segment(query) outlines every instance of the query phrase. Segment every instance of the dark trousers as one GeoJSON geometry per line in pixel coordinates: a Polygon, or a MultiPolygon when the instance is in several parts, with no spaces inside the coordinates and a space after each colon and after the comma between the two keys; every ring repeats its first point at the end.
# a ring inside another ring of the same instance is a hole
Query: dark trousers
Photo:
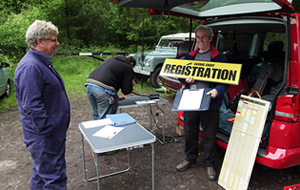
{"type": "Polygon", "coordinates": [[[32,159],[33,161],[31,181],[30,186],[30,190],[67,190],[66,160],[65,162],[65,140],[60,141],[56,141],[53,139],[45,138],[41,138],[31,142],[31,143],[27,144],[27,148],[31,154],[32,159]]]}
{"type": "Polygon", "coordinates": [[[216,151],[215,139],[218,130],[219,118],[219,110],[213,110],[215,111],[208,110],[210,111],[188,111],[184,112],[184,128],[185,146],[186,160],[193,163],[197,162],[198,152],[198,139],[199,127],[201,123],[203,130],[203,134],[204,138],[203,142],[204,148],[204,155],[203,162],[206,167],[214,166],[213,165],[215,161],[216,151]]]}

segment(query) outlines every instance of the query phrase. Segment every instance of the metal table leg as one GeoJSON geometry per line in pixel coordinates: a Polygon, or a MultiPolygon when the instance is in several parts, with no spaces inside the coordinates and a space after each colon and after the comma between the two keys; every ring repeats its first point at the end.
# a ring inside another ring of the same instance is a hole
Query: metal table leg
{"type": "Polygon", "coordinates": [[[150,104],[149,108],[150,122],[150,128],[152,128],[152,133],[153,133],[155,128],[157,127],[162,133],[162,139],[158,138],[156,139],[162,144],[166,143],[165,142],[165,116],[164,107],[162,108],[158,105],[155,106],[162,112],[163,116],[163,122],[162,129],[161,131],[156,120],[155,121],[155,117],[154,114],[152,110],[152,106],[150,104]],[[153,125],[152,118],[154,121],[154,126],[151,125],[153,125]]]}
{"type": "Polygon", "coordinates": [[[155,155],[154,148],[154,143],[151,143],[152,151],[152,190],[154,190],[155,186],[155,182],[154,181],[155,177],[154,176],[154,153],[155,155]]]}
{"type": "MultiPolygon", "coordinates": [[[[89,182],[92,181],[97,180],[97,189],[99,190],[100,188],[100,179],[111,176],[119,174],[124,173],[130,170],[131,165],[130,164],[130,149],[127,149],[127,158],[128,156],[127,164],[127,168],[123,170],[118,171],[103,175],[100,176],[99,174],[98,161],[98,154],[93,152],[94,158],[94,162],[96,169],[96,177],[88,178],[87,177],[87,173],[85,157],[84,139],[83,134],[82,136],[82,147],[83,163],[84,175],[84,179],[89,182]]],[[[152,159],[154,160],[154,156],[152,159]]]]}

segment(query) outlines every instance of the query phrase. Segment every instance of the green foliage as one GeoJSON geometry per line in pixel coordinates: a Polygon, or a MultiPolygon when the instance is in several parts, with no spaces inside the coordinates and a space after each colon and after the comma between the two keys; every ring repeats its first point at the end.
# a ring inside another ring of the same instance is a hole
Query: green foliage
{"type": "Polygon", "coordinates": [[[10,96],[8,97],[3,98],[2,96],[0,99],[0,113],[3,112],[8,111],[8,110],[17,108],[18,105],[15,97],[15,93],[16,92],[12,91],[10,96]]]}
{"type": "MultiPolygon", "coordinates": [[[[118,16],[113,17],[111,23],[110,29],[115,32],[122,37],[123,41],[119,42],[121,47],[127,47],[133,44],[138,45],[142,45],[142,39],[144,36],[144,43],[146,47],[151,47],[152,49],[154,43],[157,42],[162,35],[181,32],[189,32],[190,19],[186,18],[172,16],[168,19],[163,19],[161,15],[149,15],[147,11],[143,9],[139,8],[119,8],[114,14],[118,16]],[[144,16],[144,23],[143,20],[143,14],[144,16]]],[[[199,23],[199,21],[194,21],[195,28],[199,23]]]]}
{"type": "MultiPolygon", "coordinates": [[[[88,76],[98,65],[102,63],[102,61],[86,56],[54,56],[52,59],[53,64],[56,69],[60,74],[64,80],[68,96],[71,98],[78,98],[86,95],[86,93],[84,85],[86,80],[88,76]]],[[[100,48],[98,47],[83,49],[79,52],[126,52],[117,48],[113,46],[109,48],[100,48]]],[[[114,55],[108,55],[106,56],[101,56],[102,59],[108,59],[114,55]]]]}
{"type": "Polygon", "coordinates": [[[43,13],[38,8],[32,7],[32,8],[24,10],[19,14],[13,14],[9,15],[4,23],[1,23],[0,32],[0,37],[1,41],[0,52],[13,57],[20,57],[25,53],[27,46],[25,42],[25,34],[28,27],[35,19],[42,19],[44,18],[43,13]]]}
{"type": "MultiPolygon", "coordinates": [[[[25,32],[29,25],[36,19],[42,19],[53,22],[59,28],[59,39],[62,46],[66,49],[79,49],[93,47],[106,47],[112,44],[118,48],[127,48],[134,52],[140,46],[144,45],[146,49],[152,49],[153,45],[163,35],[181,32],[188,32],[190,28],[190,19],[186,18],[164,15],[164,18],[160,15],[149,15],[147,9],[135,8],[119,8],[116,3],[113,3],[107,0],[54,0],[50,1],[34,0],[6,0],[0,2],[0,37],[1,43],[0,48],[0,52],[11,57],[15,56],[15,59],[21,58],[22,54],[24,54],[27,48],[24,39],[25,32]]],[[[300,9],[300,1],[293,0],[293,5],[298,13],[300,9]]],[[[201,22],[197,20],[193,20],[192,30],[201,22]]]]}
{"type": "MultiPolygon", "coordinates": [[[[86,80],[89,75],[98,65],[103,62],[98,60],[87,56],[53,56],[52,61],[55,68],[63,78],[69,99],[84,97],[86,96],[86,90],[84,86],[86,80]]],[[[10,97],[6,98],[0,99],[0,113],[7,110],[16,108],[17,104],[15,96],[15,93],[12,82],[12,91],[10,97]]],[[[141,94],[150,93],[155,93],[155,89],[151,86],[149,82],[143,82],[145,83],[138,82],[136,86],[134,87],[135,91],[141,94]]],[[[104,52],[121,52],[124,50],[116,49],[114,46],[109,49],[98,49],[97,47],[93,49],[86,49],[86,52],[97,52],[98,50],[104,52]]],[[[12,66],[6,69],[10,72],[11,81],[13,81],[13,74],[17,65],[10,65],[12,66]]],[[[106,59],[112,56],[104,56],[103,59],[106,59]]],[[[170,95],[165,95],[166,98],[170,95]]]]}
{"type": "Polygon", "coordinates": [[[85,86],[84,88],[85,81],[91,71],[101,63],[101,62],[95,59],[89,58],[91,57],[79,56],[55,56],[52,60],[54,66],[63,78],[69,98],[76,98],[81,97],[85,95],[85,86]]]}
{"type": "MultiPolygon", "coordinates": [[[[109,52],[107,51],[134,53],[153,49],[153,45],[157,42],[162,35],[181,32],[188,32],[190,29],[190,18],[177,17],[165,15],[164,18],[160,15],[148,15],[148,10],[133,8],[119,8],[116,3],[113,3],[108,0],[53,0],[49,1],[37,0],[1,0],[0,5],[0,61],[7,61],[11,66],[8,70],[12,77],[17,64],[27,50],[27,46],[25,42],[25,33],[29,25],[37,19],[50,21],[58,27],[59,31],[59,40],[61,45],[58,49],[58,52],[109,52]]],[[[100,61],[87,57],[75,57],[77,56],[65,57],[61,56],[53,58],[55,66],[59,71],[65,80],[68,92],[71,97],[86,93],[83,84],[87,75],[100,61]]],[[[3,102],[10,101],[14,102],[13,94],[11,97],[0,100],[0,109],[3,108],[3,102]]],[[[296,12],[300,12],[300,0],[294,0],[293,3],[296,12]]],[[[193,20],[192,31],[199,25],[200,20],[193,20]]],[[[15,103],[7,103],[13,105],[15,103]]]]}
{"type": "MultiPolygon", "coordinates": [[[[119,8],[116,3],[105,0],[54,0],[50,1],[34,0],[15,1],[10,0],[0,3],[0,22],[0,37],[1,41],[0,52],[10,56],[14,56],[20,59],[25,52],[27,47],[24,41],[25,32],[30,24],[36,19],[41,19],[50,21],[58,27],[59,31],[59,40],[64,49],[79,49],[93,47],[105,47],[113,45],[118,48],[127,48],[135,52],[139,46],[144,45],[145,49],[152,49],[154,43],[156,43],[161,36],[172,33],[185,32],[189,32],[189,19],[171,16],[169,19],[162,19],[161,15],[149,15],[147,9],[125,8],[119,8]],[[142,40],[144,36],[144,44],[142,40]]],[[[198,25],[200,21],[194,21],[194,25],[198,25]]]]}

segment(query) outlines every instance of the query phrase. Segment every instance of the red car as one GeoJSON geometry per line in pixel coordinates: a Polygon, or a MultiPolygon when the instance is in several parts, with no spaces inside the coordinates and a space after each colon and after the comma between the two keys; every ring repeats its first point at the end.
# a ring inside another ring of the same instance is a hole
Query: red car
{"type": "MultiPolygon", "coordinates": [[[[235,106],[240,94],[247,94],[254,89],[259,91],[262,98],[271,102],[271,107],[267,119],[258,153],[256,158],[256,162],[269,167],[278,169],[296,166],[300,172],[300,123],[299,118],[300,106],[299,102],[300,70],[300,14],[295,11],[289,0],[265,0],[247,1],[243,0],[227,1],[215,1],[211,0],[206,3],[197,3],[178,6],[172,9],[170,14],[174,14],[186,16],[190,15],[194,18],[198,18],[202,20],[201,24],[211,26],[215,32],[213,45],[227,56],[228,62],[242,64],[242,71],[239,86],[232,85],[229,90],[224,99],[224,103],[220,111],[220,123],[219,132],[217,136],[217,145],[226,149],[232,126],[232,122],[227,121],[227,118],[234,117],[236,108],[235,106]]],[[[177,79],[166,77],[161,77],[163,86],[175,91],[182,87],[177,79]]],[[[183,115],[181,111],[178,115],[178,123],[183,126],[183,115]]]]}

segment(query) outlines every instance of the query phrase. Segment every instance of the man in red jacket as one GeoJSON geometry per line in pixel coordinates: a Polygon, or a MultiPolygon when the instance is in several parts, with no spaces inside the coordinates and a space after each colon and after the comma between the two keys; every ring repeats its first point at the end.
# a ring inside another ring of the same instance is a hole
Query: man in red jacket
{"type": "MultiPolygon", "coordinates": [[[[214,165],[216,153],[215,148],[215,140],[218,128],[219,120],[219,111],[222,101],[224,93],[228,90],[229,86],[224,84],[194,80],[193,76],[186,79],[179,79],[181,83],[185,84],[187,89],[188,88],[196,89],[207,88],[213,89],[206,94],[211,96],[210,108],[206,111],[184,111],[184,125],[185,147],[186,159],[176,166],[177,171],[184,171],[195,166],[198,155],[198,135],[200,122],[202,127],[204,137],[203,141],[204,147],[204,155],[203,162],[207,170],[207,176],[209,180],[216,180],[217,175],[213,166],[214,165]]],[[[201,25],[196,28],[195,32],[198,48],[185,56],[185,59],[192,60],[223,62],[227,62],[227,58],[223,54],[212,46],[211,43],[213,35],[213,31],[209,26],[201,25]]]]}

